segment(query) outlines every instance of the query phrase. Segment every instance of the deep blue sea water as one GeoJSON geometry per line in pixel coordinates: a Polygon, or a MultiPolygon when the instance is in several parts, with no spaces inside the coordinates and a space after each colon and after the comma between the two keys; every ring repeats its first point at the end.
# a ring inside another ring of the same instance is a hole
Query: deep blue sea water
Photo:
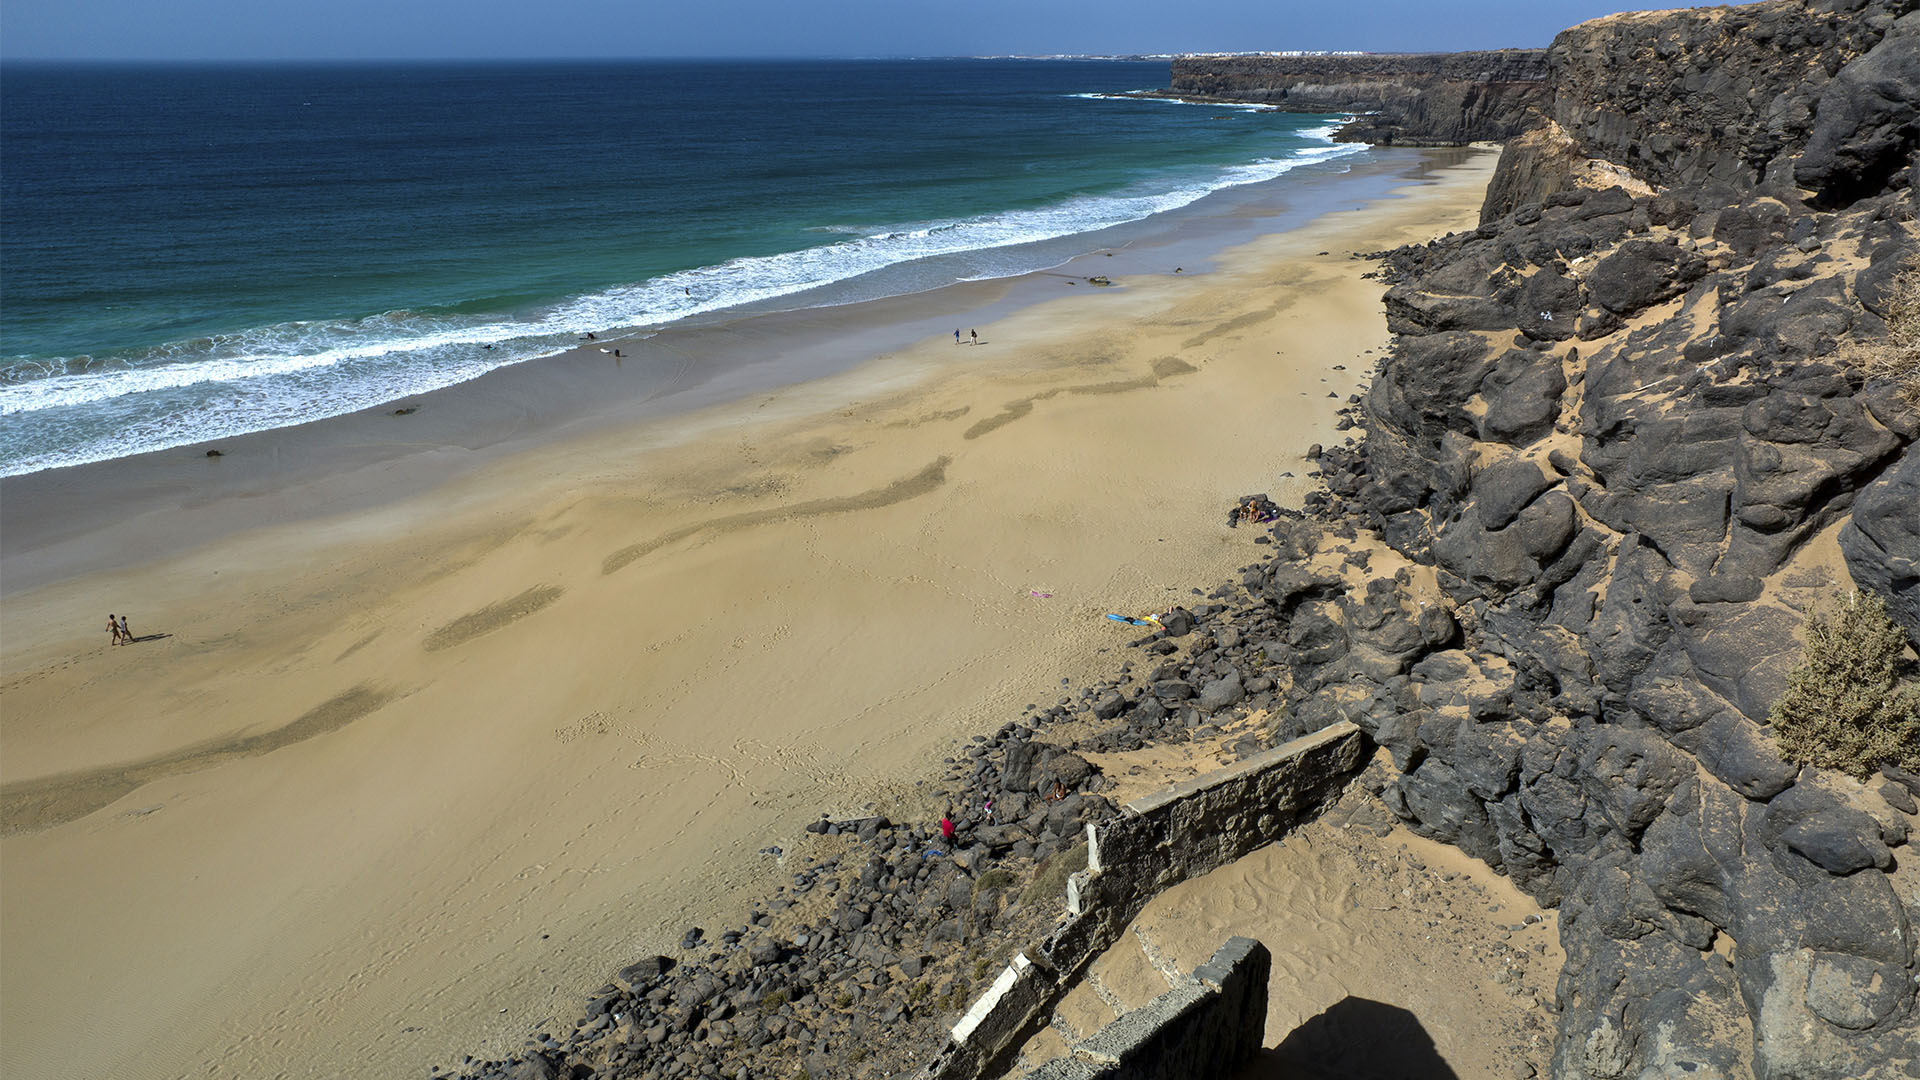
{"type": "Polygon", "coordinates": [[[924,60],[844,62],[665,62],[512,66],[4,67],[0,79],[0,475],[18,474],[298,423],[433,389],[570,347],[586,332],[640,331],[749,304],[796,306],[915,291],[961,280],[1023,273],[1060,260],[1058,240],[1179,208],[1223,187],[1272,179],[1299,165],[1360,149],[1329,143],[1331,118],[1105,96],[1167,83],[1164,63],[924,60]]]}

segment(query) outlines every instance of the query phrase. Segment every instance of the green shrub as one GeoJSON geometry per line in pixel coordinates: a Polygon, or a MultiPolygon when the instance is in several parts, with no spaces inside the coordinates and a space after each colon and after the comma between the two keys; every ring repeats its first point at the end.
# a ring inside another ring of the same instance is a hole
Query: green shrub
{"type": "Polygon", "coordinates": [[[1908,405],[1920,409],[1920,265],[1909,264],[1892,280],[1886,301],[1888,333],[1885,338],[1849,342],[1841,353],[1841,357],[1860,367],[1870,376],[1885,377],[1894,382],[1908,405]]]}
{"type": "Polygon", "coordinates": [[[1023,891],[1020,901],[1022,908],[1039,900],[1059,898],[1064,896],[1067,877],[1087,867],[1087,845],[1082,841],[1063,851],[1058,852],[1037,867],[1034,881],[1023,891]]]}
{"type": "Polygon", "coordinates": [[[970,1005],[971,982],[963,976],[956,976],[949,985],[946,992],[935,1004],[946,1012],[958,1012],[970,1005]]]}
{"type": "Polygon", "coordinates": [[[1863,779],[1884,762],[1920,771],[1920,683],[1902,677],[1907,637],[1887,616],[1884,601],[1875,594],[1855,592],[1831,617],[1815,611],[1807,620],[1805,656],[1789,675],[1787,690],[1773,706],[1769,714],[1783,760],[1839,770],[1863,779]]]}
{"type": "Polygon", "coordinates": [[[1015,884],[1017,878],[1009,871],[998,867],[987,871],[976,880],[973,892],[977,898],[981,893],[996,889],[1003,889],[1015,884]]]}

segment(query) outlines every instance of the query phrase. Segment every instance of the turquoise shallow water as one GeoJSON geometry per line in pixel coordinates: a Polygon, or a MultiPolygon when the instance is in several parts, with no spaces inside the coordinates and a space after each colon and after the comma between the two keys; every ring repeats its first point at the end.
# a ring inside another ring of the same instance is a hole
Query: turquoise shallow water
{"type": "Polygon", "coordinates": [[[1065,239],[1177,209],[1221,188],[1266,180],[1358,149],[1329,143],[1330,118],[1109,96],[1167,82],[1160,63],[967,61],[151,68],[14,66],[0,71],[1,176],[0,476],[24,473],[304,422],[467,380],[499,366],[551,355],[588,332],[637,331],[743,307],[834,303],[1028,271],[1058,261],[1065,239]]]}

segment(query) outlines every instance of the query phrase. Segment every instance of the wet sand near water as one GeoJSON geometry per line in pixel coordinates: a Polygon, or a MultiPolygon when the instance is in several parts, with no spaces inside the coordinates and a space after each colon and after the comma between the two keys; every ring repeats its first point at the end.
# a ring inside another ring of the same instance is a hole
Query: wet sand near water
{"type": "MultiPolygon", "coordinates": [[[[643,954],[672,951],[687,925],[725,925],[785,874],[761,849],[785,842],[818,814],[900,797],[954,744],[1116,663],[1127,633],[1102,614],[1155,610],[1255,559],[1251,531],[1225,529],[1224,510],[1249,490],[1295,503],[1306,488],[1305,445],[1336,441],[1335,410],[1360,384],[1387,336],[1364,252],[1472,225],[1494,157],[1483,153],[1391,198],[1218,254],[1210,273],[1120,279],[980,320],[981,346],[953,346],[950,326],[831,375],[666,415],[553,430],[421,483],[403,463],[463,453],[438,444],[405,459],[349,450],[349,468],[277,475],[207,494],[183,482],[133,522],[42,526],[61,556],[11,573],[0,652],[0,1009],[0,1072],[20,1076],[176,1077],[400,1075],[516,1046],[533,1030],[570,1023],[607,973],[643,954]],[[149,643],[111,650],[93,629],[103,611],[125,609],[149,643]],[[145,548],[140,524],[198,520],[145,548]]],[[[949,320],[933,292],[915,298],[928,325],[949,320]]],[[[449,408],[434,394],[415,420],[449,408]]]]}

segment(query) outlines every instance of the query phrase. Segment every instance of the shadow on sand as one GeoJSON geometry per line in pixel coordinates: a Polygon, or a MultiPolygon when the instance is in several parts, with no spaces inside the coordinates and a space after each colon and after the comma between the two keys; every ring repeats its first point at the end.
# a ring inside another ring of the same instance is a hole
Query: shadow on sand
{"type": "Polygon", "coordinates": [[[1459,1080],[1457,1075],[1439,1054],[1435,1044],[1413,1013],[1397,1006],[1350,996],[1310,1019],[1234,1074],[1233,1080],[1459,1080]]]}

